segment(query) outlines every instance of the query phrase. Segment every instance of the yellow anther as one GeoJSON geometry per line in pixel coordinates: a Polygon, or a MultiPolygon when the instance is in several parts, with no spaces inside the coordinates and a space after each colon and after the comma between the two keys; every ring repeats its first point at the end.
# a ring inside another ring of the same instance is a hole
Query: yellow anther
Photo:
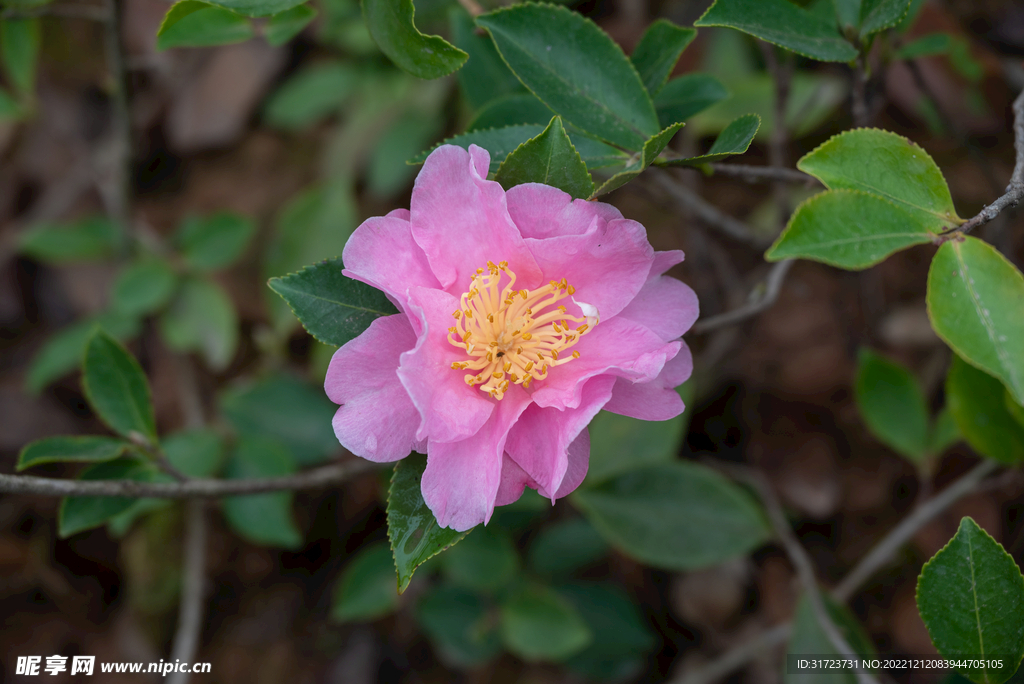
{"type": "Polygon", "coordinates": [[[453,311],[452,315],[455,319],[459,319],[462,315],[462,311],[458,310],[454,312],[453,311]]]}
{"type": "Polygon", "coordinates": [[[476,270],[476,274],[483,274],[484,270],[484,268],[479,268],[476,270]]]}
{"type": "Polygon", "coordinates": [[[532,334],[530,333],[523,333],[522,338],[523,340],[530,341],[532,338],[532,334]]]}
{"type": "Polygon", "coordinates": [[[458,362],[454,362],[451,364],[451,368],[454,369],[459,369],[461,368],[461,364],[458,362]]]}
{"type": "Polygon", "coordinates": [[[552,349],[551,352],[552,357],[554,360],[558,360],[558,350],[556,349],[552,349]]]}
{"type": "Polygon", "coordinates": [[[494,318],[493,314],[487,314],[487,317],[488,321],[493,323],[494,322],[494,318]]]}
{"type": "Polygon", "coordinates": [[[456,334],[457,332],[457,328],[454,326],[450,327],[449,326],[448,331],[451,333],[456,334]]]}
{"type": "Polygon", "coordinates": [[[466,317],[468,318],[472,318],[472,310],[470,309],[466,309],[465,312],[466,317]]]}
{"type": "Polygon", "coordinates": [[[572,353],[572,357],[576,359],[580,358],[581,355],[579,351],[575,351],[575,349],[572,353]]]}
{"type": "Polygon", "coordinates": [[[518,378],[517,374],[511,372],[510,377],[513,383],[518,382],[518,378]]]}
{"type": "Polygon", "coordinates": [[[501,379],[504,375],[504,373],[500,371],[496,371],[492,373],[492,376],[497,379],[501,379]]]}
{"type": "Polygon", "coordinates": [[[508,261],[504,261],[499,262],[498,267],[503,270],[508,267],[508,261]]]}
{"type": "Polygon", "coordinates": [[[571,285],[569,285],[567,289],[568,294],[572,295],[576,292],[575,288],[571,285]]]}
{"type": "Polygon", "coordinates": [[[507,373],[511,370],[511,362],[506,362],[503,366],[503,370],[507,373]]]}
{"type": "Polygon", "coordinates": [[[462,335],[462,340],[463,342],[467,342],[471,339],[472,335],[471,331],[467,331],[462,335]]]}
{"type": "Polygon", "coordinates": [[[580,333],[581,334],[585,332],[589,329],[589,325],[587,324],[583,324],[576,328],[576,332],[580,333]]]}
{"type": "Polygon", "coordinates": [[[517,348],[516,352],[517,354],[521,354],[524,352],[524,348],[520,346],[520,347],[517,348]]]}
{"type": "Polygon", "coordinates": [[[534,366],[534,361],[529,361],[531,362],[528,362],[524,369],[524,370],[528,372],[532,370],[534,366]]]}
{"type": "Polygon", "coordinates": [[[486,357],[488,362],[493,362],[494,358],[492,352],[487,352],[486,357]]]}
{"type": "Polygon", "coordinates": [[[560,282],[559,285],[560,289],[565,290],[567,289],[568,285],[567,281],[564,277],[560,282]]]}
{"type": "Polygon", "coordinates": [[[560,305],[557,307],[562,313],[566,313],[567,311],[566,307],[564,305],[560,305]]]}
{"type": "Polygon", "coordinates": [[[524,289],[519,291],[520,296],[524,299],[528,299],[528,291],[524,289]]]}

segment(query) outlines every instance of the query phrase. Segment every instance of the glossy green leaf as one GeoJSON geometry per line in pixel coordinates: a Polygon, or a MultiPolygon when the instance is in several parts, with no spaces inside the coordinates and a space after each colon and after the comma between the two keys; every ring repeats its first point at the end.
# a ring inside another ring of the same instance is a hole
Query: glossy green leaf
{"type": "Polygon", "coordinates": [[[251,22],[245,16],[224,7],[197,0],[178,0],[167,12],[157,32],[157,48],[161,50],[177,47],[198,47],[224,45],[247,41],[255,35],[251,22]]]}
{"type": "Polygon", "coordinates": [[[362,548],[346,566],[336,587],[331,612],[331,618],[338,622],[364,621],[373,620],[393,612],[397,608],[399,596],[395,589],[393,564],[391,554],[387,544],[382,542],[362,548]]]}
{"type": "Polygon", "coordinates": [[[874,436],[911,461],[920,461],[929,455],[928,442],[929,431],[928,412],[924,395],[917,381],[908,369],[879,355],[867,348],[862,348],[859,353],[855,389],[856,401],[862,417],[874,436]]]}
{"type": "Polygon", "coordinates": [[[494,99],[480,109],[466,127],[466,132],[521,125],[546,126],[551,119],[553,113],[548,107],[531,93],[514,93],[494,99]]]}
{"type": "Polygon", "coordinates": [[[656,96],[668,79],[682,53],[696,36],[697,30],[679,27],[666,19],[658,19],[649,25],[630,58],[640,76],[645,87],[652,97],[656,96]]]}
{"type": "Polygon", "coordinates": [[[581,651],[592,641],[593,634],[572,604],[548,587],[529,586],[521,589],[506,599],[501,606],[501,636],[506,648],[515,655],[529,662],[540,661],[558,661],[569,657],[581,651]]]}
{"type": "MultiPolygon", "coordinates": [[[[462,96],[473,110],[478,110],[488,103],[504,96],[523,91],[523,86],[501,58],[491,40],[485,35],[478,34],[473,20],[462,7],[452,7],[449,13],[449,18],[453,43],[469,56],[465,64],[456,74],[462,96]]],[[[544,124],[552,117],[549,110],[543,120],[531,123],[544,124]]]]}
{"type": "Polygon", "coordinates": [[[414,25],[414,8],[412,0],[362,0],[363,13],[371,35],[383,53],[402,69],[419,78],[428,79],[438,78],[454,72],[466,62],[468,55],[438,36],[428,36],[419,32],[414,25]]]}
{"type": "Polygon", "coordinates": [[[591,446],[589,467],[583,486],[588,487],[602,483],[609,479],[638,468],[673,461],[678,453],[683,436],[685,419],[681,416],[664,421],[645,421],[613,413],[602,411],[590,422],[589,431],[591,446]]]}
{"type": "Polygon", "coordinates": [[[317,11],[309,5],[304,4],[271,16],[264,27],[263,35],[269,45],[273,46],[280,46],[286,44],[297,35],[317,17],[317,11]]]}
{"type": "Polygon", "coordinates": [[[399,594],[406,589],[416,569],[429,559],[460,541],[466,536],[467,532],[457,532],[449,528],[441,528],[423,500],[420,485],[427,457],[415,454],[399,461],[396,465],[389,490],[387,508],[388,534],[397,571],[399,594]]]}
{"type": "Polygon", "coordinates": [[[263,113],[265,121],[272,127],[292,131],[300,130],[321,121],[337,111],[353,92],[357,81],[356,71],[349,66],[338,62],[332,61],[308,66],[287,80],[268,100],[263,113]]]}
{"type": "Polygon", "coordinates": [[[494,177],[506,190],[523,183],[541,183],[561,189],[575,199],[585,199],[593,193],[594,185],[586,166],[565,132],[560,118],[555,115],[541,134],[520,145],[504,160],[494,177]]]}
{"type": "Polygon", "coordinates": [[[492,526],[484,526],[470,534],[460,543],[449,550],[441,558],[444,575],[453,585],[479,592],[495,592],[506,586],[517,576],[519,569],[519,557],[511,538],[506,532],[496,529],[492,526]]]}
{"type": "Polygon", "coordinates": [[[894,26],[906,15],[912,0],[863,0],[861,11],[860,34],[863,37],[894,26]]]}
{"type": "Polygon", "coordinates": [[[737,29],[802,55],[823,61],[848,62],[857,57],[857,50],[841,36],[835,23],[827,21],[786,0],[717,0],[693,25],[697,27],[722,26],[737,29]]]}
{"type": "Polygon", "coordinates": [[[946,181],[937,165],[921,147],[894,133],[877,129],[857,129],[836,135],[799,160],[797,165],[799,169],[818,178],[829,188],[858,190],[882,197],[896,204],[916,217],[915,228],[919,225],[932,232],[937,233],[962,222],[956,214],[946,181]]]}
{"type": "Polygon", "coordinates": [[[271,279],[268,285],[285,300],[310,334],[324,343],[340,346],[361,334],[376,318],[397,313],[395,308],[382,292],[364,283],[350,279],[342,274],[342,265],[340,257],[315,264],[293,274],[271,279]]]}
{"type": "Polygon", "coordinates": [[[855,28],[859,27],[860,23],[862,0],[833,0],[835,11],[835,15],[839,23],[841,28],[855,28]]]}
{"type": "MultiPolygon", "coordinates": [[[[282,491],[252,495],[225,497],[222,503],[223,511],[228,524],[238,535],[255,544],[294,549],[301,546],[303,538],[293,519],[291,509],[293,492],[282,491]]],[[[225,475],[228,479],[245,479],[283,476],[293,474],[296,467],[285,448],[272,440],[242,436],[227,464],[225,475]]]]}
{"type": "Polygon", "coordinates": [[[113,309],[124,316],[143,316],[157,311],[169,302],[175,291],[178,281],[177,275],[171,266],[166,261],[156,258],[145,258],[130,264],[119,273],[113,287],[112,298],[113,309]]]}
{"type": "MultiPolygon", "coordinates": [[[[807,596],[803,594],[798,602],[793,622],[793,629],[788,648],[788,654],[804,657],[812,654],[816,658],[837,658],[842,656],[823,631],[807,596]]],[[[843,606],[823,596],[826,610],[832,622],[851,648],[857,655],[867,658],[873,658],[876,654],[872,642],[854,616],[843,606]]],[[[851,671],[832,671],[792,674],[787,673],[784,680],[785,684],[857,684],[861,680],[851,671]]]]}
{"type": "Polygon", "coordinates": [[[325,396],[321,382],[314,385],[287,374],[279,373],[266,376],[254,382],[231,388],[222,393],[219,400],[219,407],[224,416],[239,433],[257,439],[271,439],[287,447],[294,460],[301,465],[313,465],[325,462],[338,453],[340,447],[330,423],[338,407],[325,396]]]}
{"type": "Polygon", "coordinates": [[[141,437],[156,442],[156,430],[150,390],[145,374],[136,359],[119,343],[101,329],[96,328],[86,344],[82,382],[86,397],[90,405],[107,425],[116,432],[129,439],[141,437]]]}
{"type": "Polygon", "coordinates": [[[41,464],[56,462],[90,462],[95,463],[108,461],[119,458],[131,444],[120,439],[98,436],[60,436],[41,439],[30,443],[21,450],[15,469],[19,471],[41,464]]]}
{"type": "Polygon", "coordinates": [[[897,59],[907,60],[946,54],[951,50],[954,38],[948,33],[931,33],[916,39],[905,44],[896,51],[894,55],[897,59]]]}
{"type": "Polygon", "coordinates": [[[1010,415],[1024,428],[1024,406],[1018,404],[1007,389],[1004,393],[1004,402],[1010,415]]]}
{"type": "Polygon", "coordinates": [[[749,114],[738,118],[729,124],[718,137],[706,154],[690,158],[665,160],[658,164],[665,166],[696,166],[717,161],[733,155],[745,153],[749,147],[761,125],[760,117],[756,114],[749,114]]]}
{"type": "Polygon", "coordinates": [[[928,448],[929,454],[933,456],[940,455],[957,442],[963,440],[963,436],[948,406],[945,406],[938,414],[933,422],[929,435],[928,448]]]}
{"type": "Polygon", "coordinates": [[[768,262],[791,258],[805,258],[852,270],[860,270],[880,262],[893,253],[913,245],[932,242],[936,236],[920,221],[920,215],[911,213],[883,197],[856,190],[842,189],[816,194],[798,206],[785,229],[765,255],[768,262]]]}
{"type": "Polygon", "coordinates": [[[224,441],[217,432],[209,428],[201,428],[174,433],[161,439],[161,448],[168,462],[180,472],[190,477],[201,478],[213,477],[220,469],[226,455],[224,441]]]}
{"type": "Polygon", "coordinates": [[[204,218],[192,217],[184,221],[175,235],[175,242],[189,267],[197,270],[210,271],[221,269],[235,262],[242,254],[256,230],[255,224],[251,219],[228,212],[221,212],[204,218]]]}
{"type": "Polygon", "coordinates": [[[609,551],[609,545],[585,518],[571,518],[566,520],[561,520],[542,528],[529,547],[529,566],[532,572],[542,576],[566,576],[595,563],[605,557],[609,551]]]}
{"type": "Polygon", "coordinates": [[[125,340],[137,335],[142,327],[138,318],[124,316],[118,313],[109,312],[92,319],[84,320],[62,329],[50,337],[32,360],[27,373],[25,383],[26,388],[30,393],[37,394],[46,386],[55,380],[80,367],[83,360],[86,344],[95,327],[99,327],[116,339],[125,340]]]}
{"type": "Polygon", "coordinates": [[[615,174],[594,191],[592,198],[606,194],[624,185],[635,178],[654,162],[679,130],[684,124],[680,122],[670,126],[647,141],[643,146],[641,155],[636,161],[626,166],[624,170],[615,174]]]}
{"type": "Polygon", "coordinates": [[[44,224],[32,227],[20,236],[18,249],[24,254],[45,263],[58,264],[68,262],[101,259],[114,255],[122,245],[123,237],[121,230],[108,218],[95,216],[84,218],[72,223],[53,225],[44,224]]]}
{"type": "Polygon", "coordinates": [[[709,468],[688,462],[671,462],[631,470],[597,486],[578,489],[572,496],[572,501],[613,546],[642,562],[657,568],[673,570],[688,570],[711,566],[746,553],[760,545],[770,536],[770,530],[758,505],[746,492],[709,468]]]}
{"type": "Polygon", "coordinates": [[[218,5],[250,17],[260,17],[276,15],[299,5],[303,4],[304,0],[214,0],[214,4],[218,5]]]}
{"type": "Polygon", "coordinates": [[[993,247],[979,239],[969,236],[953,239],[942,244],[933,259],[928,275],[926,299],[929,317],[937,333],[957,354],[972,364],[1001,380],[1019,403],[1024,403],[1024,321],[1020,304],[1024,299],[1024,275],[1008,260],[993,247]]]}
{"type": "Polygon", "coordinates": [[[713,75],[701,73],[691,73],[671,80],[655,95],[654,102],[661,126],[667,127],[674,123],[686,120],[728,97],[729,93],[725,86],[713,75]]]}
{"type": "Polygon", "coordinates": [[[946,381],[946,393],[949,410],[965,440],[980,454],[1006,464],[1024,463],[1024,429],[1009,411],[1006,404],[1001,383],[996,379],[959,358],[954,356],[946,381]]]}
{"type": "MultiPolygon", "coordinates": [[[[130,508],[138,499],[131,497],[105,497],[78,496],[63,498],[58,513],[58,532],[60,537],[65,538],[79,532],[99,526],[118,514],[130,508]]],[[[156,473],[152,465],[132,458],[119,459],[94,465],[83,471],[79,479],[84,480],[119,480],[126,479],[144,482],[152,480],[156,473]]]]}
{"type": "Polygon", "coordinates": [[[958,668],[976,684],[1001,684],[1014,674],[1024,654],[1024,612],[1019,607],[1024,604],[1024,578],[1013,559],[995,540],[969,517],[964,517],[954,538],[924,566],[917,582],[917,603],[921,616],[938,651],[947,658],[955,659],[959,656],[971,659],[1002,660],[1002,667],[980,667],[958,668]]]}
{"type": "Polygon", "coordinates": [[[635,68],[619,47],[590,20],[563,7],[538,4],[521,4],[495,11],[477,18],[477,24],[488,30],[504,60],[523,83],[557,114],[566,121],[603,140],[630,150],[640,150],[648,139],[657,135],[660,129],[653,104],[635,68]]]}
{"type": "Polygon", "coordinates": [[[16,90],[24,95],[31,94],[34,90],[40,45],[40,36],[39,19],[34,18],[16,19],[0,19],[0,54],[5,72],[16,90]]]}
{"type": "Polygon", "coordinates": [[[199,352],[213,370],[224,370],[232,360],[238,345],[238,316],[229,295],[215,282],[202,278],[185,278],[175,298],[159,319],[159,328],[164,341],[172,350],[184,352],[199,352]]]}
{"type": "Polygon", "coordinates": [[[431,588],[419,602],[416,615],[420,627],[434,645],[442,661],[455,667],[470,667],[482,664],[498,655],[501,650],[501,640],[490,609],[484,598],[470,591],[445,584],[439,584],[431,588]]]}

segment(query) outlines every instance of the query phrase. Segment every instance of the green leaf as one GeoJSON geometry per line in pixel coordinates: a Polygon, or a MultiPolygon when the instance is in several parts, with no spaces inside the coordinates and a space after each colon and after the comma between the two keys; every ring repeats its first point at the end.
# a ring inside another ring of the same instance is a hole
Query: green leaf
{"type": "Polygon", "coordinates": [[[41,464],[56,462],[89,462],[93,463],[109,461],[120,457],[131,444],[119,439],[99,436],[59,436],[37,440],[25,446],[20,452],[16,467],[18,471],[41,464]]]}
{"type": "MultiPolygon", "coordinates": [[[[809,654],[813,654],[815,658],[838,658],[842,657],[830,640],[823,631],[807,596],[803,593],[797,605],[793,623],[793,630],[789,642],[787,660],[795,656],[805,657],[809,654]]],[[[870,639],[853,615],[843,606],[833,601],[826,596],[822,596],[826,611],[837,629],[855,654],[867,658],[875,657],[876,652],[870,639]]],[[[859,679],[852,671],[822,672],[791,674],[787,673],[784,680],[785,684],[857,684],[859,679]]]]}
{"type": "Polygon", "coordinates": [[[173,295],[178,282],[177,274],[167,262],[158,258],[145,258],[128,265],[119,273],[113,287],[112,298],[113,309],[124,316],[142,316],[155,312],[167,304],[173,295]]]}
{"type": "Polygon", "coordinates": [[[916,217],[915,228],[919,225],[935,233],[963,222],[956,214],[947,184],[939,168],[922,148],[899,135],[878,129],[857,129],[836,135],[798,161],[798,169],[818,178],[829,188],[858,190],[882,197],[896,204],[916,217]]]}
{"type": "Polygon", "coordinates": [[[512,540],[508,534],[489,526],[478,529],[441,557],[442,565],[445,576],[453,585],[484,593],[493,593],[508,585],[519,573],[519,558],[512,540]]]}
{"type": "Polygon", "coordinates": [[[578,653],[590,643],[593,637],[592,633],[573,606],[550,588],[538,586],[529,586],[521,589],[504,601],[501,607],[501,635],[506,648],[515,655],[529,662],[540,661],[558,661],[578,653]]]}
{"type": "Polygon", "coordinates": [[[301,465],[315,465],[327,461],[339,451],[338,441],[331,426],[332,417],[338,408],[326,396],[321,385],[315,386],[288,374],[280,373],[266,376],[254,382],[231,388],[222,393],[219,400],[219,407],[224,416],[240,434],[257,439],[269,439],[286,446],[296,462],[301,465]]]}
{"type": "Polygon", "coordinates": [[[1024,406],[1022,406],[1016,402],[1007,389],[1004,393],[1004,402],[1010,415],[1016,420],[1018,424],[1024,427],[1024,406]]]}
{"type": "Polygon", "coordinates": [[[97,328],[92,334],[86,345],[82,383],[87,400],[99,416],[111,429],[129,439],[142,437],[151,442],[156,443],[156,430],[150,390],[146,377],[136,359],[120,344],[101,329],[97,328]]]}
{"type": "Polygon", "coordinates": [[[350,279],[342,274],[343,265],[340,258],[334,258],[305,268],[297,273],[270,279],[269,286],[286,301],[308,332],[320,341],[340,347],[361,334],[376,318],[397,313],[395,308],[382,292],[364,283],[350,279]]]}
{"type": "Polygon", "coordinates": [[[949,410],[965,440],[980,454],[1006,464],[1015,464],[1024,461],[1024,429],[1007,409],[1003,388],[998,380],[964,361],[955,355],[946,380],[946,393],[949,410]]]}
{"type": "Polygon", "coordinates": [[[736,119],[727,126],[718,137],[706,154],[690,158],[665,160],[657,163],[662,166],[696,166],[717,161],[733,155],[745,153],[753,140],[761,124],[760,117],[756,114],[748,114],[736,119]]]}
{"type": "Polygon", "coordinates": [[[632,150],[638,150],[660,130],[653,103],[633,65],[611,38],[591,21],[563,7],[538,4],[521,4],[495,11],[477,18],[477,24],[488,30],[500,54],[520,80],[549,107],[566,121],[607,142],[632,150]]]}
{"type": "MultiPolygon", "coordinates": [[[[462,7],[452,7],[449,13],[449,19],[453,44],[468,54],[468,60],[456,74],[462,96],[473,110],[477,110],[489,103],[503,96],[522,91],[523,87],[498,53],[493,43],[487,36],[478,34],[473,20],[462,7]]],[[[542,124],[550,119],[551,115],[549,110],[543,121],[531,122],[542,124]]]]}
{"type": "MultiPolygon", "coordinates": [[[[131,497],[108,497],[77,496],[63,498],[58,513],[58,533],[62,539],[82,531],[102,525],[111,518],[130,508],[138,499],[131,497]]],[[[143,482],[151,481],[157,473],[150,464],[131,458],[119,459],[94,465],[83,471],[79,479],[88,481],[128,479],[143,482]]]]}
{"type": "Polygon", "coordinates": [[[94,260],[108,257],[114,255],[122,245],[123,235],[117,225],[105,217],[92,216],[81,219],[73,223],[57,225],[42,225],[34,226],[20,236],[19,243],[19,250],[28,256],[45,263],[58,264],[74,261],[94,260]]]}
{"type": "Polygon", "coordinates": [[[666,19],[659,19],[649,25],[630,58],[649,94],[653,97],[657,95],[668,79],[682,53],[696,36],[696,30],[679,27],[666,19]]]}
{"type": "Polygon", "coordinates": [[[190,477],[201,478],[211,477],[219,471],[224,462],[225,450],[224,441],[216,431],[208,428],[202,428],[178,432],[163,438],[161,442],[161,447],[168,462],[180,472],[190,477]]]}
{"type": "Polygon", "coordinates": [[[331,61],[305,67],[289,79],[268,99],[263,112],[264,119],[271,127],[291,131],[298,131],[314,124],[337,112],[354,90],[357,80],[356,72],[348,65],[335,61],[331,61]]]}
{"type": "Polygon", "coordinates": [[[680,122],[672,125],[650,139],[644,144],[640,158],[627,166],[624,170],[614,175],[602,184],[593,194],[590,198],[595,198],[618,188],[637,177],[640,173],[654,162],[679,130],[684,124],[680,122]]]}
{"type": "Polygon", "coordinates": [[[373,147],[366,174],[367,189],[376,197],[390,197],[407,188],[416,174],[416,169],[406,163],[407,159],[421,150],[435,140],[441,132],[444,124],[439,116],[431,116],[418,108],[408,112],[392,125],[373,147]]]}
{"type": "Polygon", "coordinates": [[[352,559],[345,568],[336,587],[330,617],[337,622],[366,621],[373,620],[393,612],[397,608],[399,596],[395,589],[392,558],[387,543],[380,542],[363,548],[352,559]]]}
{"type": "Polygon", "coordinates": [[[863,5],[861,9],[860,36],[864,37],[895,25],[906,15],[912,0],[863,0],[863,5]]]}
{"type": "Polygon", "coordinates": [[[215,282],[201,278],[185,278],[175,298],[159,319],[159,328],[164,341],[173,350],[183,352],[199,352],[212,370],[224,370],[233,359],[238,343],[238,318],[233,304],[227,293],[215,282]]]}
{"type": "Polygon", "coordinates": [[[824,192],[814,195],[798,206],[785,229],[764,256],[769,262],[790,258],[811,259],[849,270],[860,270],[880,262],[893,253],[913,245],[932,242],[936,236],[920,220],[920,215],[913,214],[884,198],[861,191],[844,189],[824,192]]]}
{"type": "Polygon", "coordinates": [[[967,236],[950,240],[941,245],[934,257],[928,275],[926,300],[930,320],[938,335],[961,357],[1003,382],[1019,404],[1024,402],[1024,321],[1019,307],[1024,298],[1024,275],[996,249],[979,239],[967,236]]]}
{"type": "Polygon", "coordinates": [[[729,92],[719,80],[710,74],[692,73],[670,80],[655,96],[654,102],[661,126],[666,127],[674,123],[686,120],[729,96],[729,92]]]}
{"type": "Polygon", "coordinates": [[[23,109],[15,99],[9,95],[5,89],[0,88],[0,122],[7,121],[15,121],[21,118],[24,113],[23,109]]]}
{"type": "Polygon", "coordinates": [[[116,339],[123,340],[131,338],[138,334],[141,326],[140,321],[134,317],[125,317],[118,313],[108,312],[96,318],[84,320],[62,329],[49,338],[32,360],[28,370],[25,382],[26,388],[31,394],[38,394],[46,385],[80,367],[84,356],[86,344],[94,329],[98,326],[116,339]]]}
{"type": "Polygon", "coordinates": [[[514,93],[494,99],[480,109],[466,127],[467,132],[490,129],[497,129],[520,125],[531,125],[543,127],[549,123],[553,114],[547,106],[531,93],[514,93]]]}
{"type": "Polygon", "coordinates": [[[762,544],[771,535],[763,513],[747,493],[711,469],[688,462],[671,462],[632,470],[598,486],[580,489],[573,493],[572,501],[613,546],[642,562],[657,568],[671,570],[690,570],[710,566],[744,554],[762,544]]]}
{"type": "Polygon", "coordinates": [[[287,43],[296,36],[310,23],[317,17],[317,11],[308,5],[303,4],[270,17],[265,25],[263,35],[269,45],[274,46],[280,46],[287,43]]]}
{"type": "Polygon", "coordinates": [[[602,483],[612,478],[635,469],[673,461],[678,453],[684,431],[685,418],[681,416],[664,421],[644,421],[602,410],[593,420],[588,427],[591,444],[589,467],[583,486],[588,487],[602,483]]]}
{"type": "Polygon", "coordinates": [[[251,23],[245,16],[226,8],[198,0],[178,0],[167,12],[157,32],[157,49],[162,50],[177,47],[199,47],[224,45],[243,42],[252,38],[255,34],[251,23]]]}
{"type": "Polygon", "coordinates": [[[494,177],[506,190],[523,183],[542,183],[563,190],[574,199],[585,199],[593,193],[594,185],[586,166],[564,130],[560,117],[554,116],[541,134],[520,145],[503,161],[494,177]]]}
{"type": "Polygon", "coordinates": [[[211,271],[226,267],[238,259],[244,251],[256,229],[255,223],[251,219],[228,212],[221,212],[204,218],[191,217],[184,222],[175,234],[175,242],[188,265],[196,270],[211,271]]]}
{"type": "Polygon", "coordinates": [[[465,668],[479,665],[497,656],[501,650],[501,640],[485,599],[472,592],[445,584],[432,587],[418,604],[416,617],[420,627],[432,642],[442,661],[451,665],[465,668]]]}
{"type": "Polygon", "coordinates": [[[929,434],[928,453],[933,456],[940,455],[956,442],[963,440],[963,436],[948,406],[946,406],[936,416],[929,434]]]}
{"type": "Polygon", "coordinates": [[[1024,579],[1012,557],[988,534],[969,517],[964,517],[954,538],[924,566],[917,582],[917,603],[921,616],[938,651],[947,658],[1001,659],[1003,667],[957,668],[977,684],[1001,684],[1014,674],[1024,653],[1024,612],[1019,609],[1024,603],[1024,579]]]}
{"type": "Polygon", "coordinates": [[[426,465],[426,457],[413,454],[396,464],[389,491],[387,507],[388,533],[397,572],[399,593],[404,592],[417,568],[429,559],[463,539],[469,532],[457,532],[451,529],[439,527],[433,514],[423,501],[420,484],[426,465]]]}
{"type": "MultiPolygon", "coordinates": [[[[291,508],[293,492],[283,491],[252,495],[225,497],[222,504],[225,517],[230,527],[243,538],[255,544],[294,549],[302,546],[303,536],[294,523],[291,508]]],[[[246,479],[289,475],[295,472],[295,465],[285,448],[272,440],[244,436],[239,439],[235,449],[227,464],[225,475],[228,479],[246,479]]]]}
{"type": "Polygon", "coordinates": [[[34,18],[0,20],[0,56],[10,82],[22,96],[30,95],[34,90],[40,45],[39,20],[34,18]]]}
{"type": "Polygon", "coordinates": [[[932,33],[909,42],[904,45],[893,54],[896,59],[907,60],[930,56],[946,54],[952,49],[953,37],[946,33],[932,33]]]}
{"type": "Polygon", "coordinates": [[[841,28],[859,28],[860,22],[862,0],[834,0],[835,10],[835,14],[841,28]]]}
{"type": "Polygon", "coordinates": [[[529,547],[529,567],[535,573],[542,576],[566,576],[595,563],[605,557],[609,551],[609,547],[603,538],[585,518],[573,518],[558,521],[541,529],[529,547]]]}
{"type": "Polygon", "coordinates": [[[928,412],[924,395],[918,383],[909,370],[875,353],[867,348],[860,348],[855,388],[857,405],[865,422],[875,437],[911,461],[918,462],[929,455],[928,440],[928,412]]]}
{"type": "Polygon", "coordinates": [[[412,0],[362,0],[363,14],[371,35],[383,53],[402,69],[419,78],[432,79],[447,75],[460,68],[469,57],[465,52],[453,46],[438,36],[428,36],[419,32],[414,24],[414,6],[412,0]]]}
{"type": "Polygon", "coordinates": [[[259,17],[276,15],[299,5],[303,4],[304,0],[214,0],[214,4],[250,17],[259,17]]]}
{"type": "Polygon", "coordinates": [[[834,22],[828,22],[785,0],[717,0],[693,25],[697,27],[714,26],[725,26],[747,33],[802,55],[823,61],[848,62],[856,58],[857,50],[841,36],[834,22]]]}

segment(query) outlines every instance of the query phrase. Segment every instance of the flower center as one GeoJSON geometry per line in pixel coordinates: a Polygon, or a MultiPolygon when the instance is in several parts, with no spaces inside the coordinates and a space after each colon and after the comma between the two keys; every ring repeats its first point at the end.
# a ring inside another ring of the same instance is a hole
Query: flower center
{"type": "Polygon", "coordinates": [[[461,295],[461,309],[452,312],[457,324],[449,328],[448,341],[454,346],[465,349],[468,361],[452,363],[452,369],[473,371],[464,376],[466,383],[490,394],[494,399],[501,400],[511,384],[520,384],[527,389],[534,380],[545,380],[551,367],[561,365],[580,357],[580,351],[568,351],[579,339],[598,323],[595,309],[589,305],[577,302],[587,317],[583,319],[567,314],[566,307],[558,302],[575,294],[575,288],[562,279],[533,290],[515,290],[516,275],[504,260],[498,264],[488,261],[486,269],[480,267],[472,277],[469,291],[461,295]]]}

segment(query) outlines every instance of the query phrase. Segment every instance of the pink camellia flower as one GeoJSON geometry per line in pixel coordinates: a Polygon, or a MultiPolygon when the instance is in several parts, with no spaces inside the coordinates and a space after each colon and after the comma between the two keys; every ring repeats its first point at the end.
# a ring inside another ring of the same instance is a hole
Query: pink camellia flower
{"type": "Polygon", "coordinates": [[[687,285],[662,274],[684,258],[681,251],[654,252],[643,227],[608,204],[578,200],[551,186],[524,183],[507,191],[488,179],[489,152],[477,147],[441,146],[430,155],[416,179],[409,211],[400,209],[362,223],[344,249],[345,275],[384,291],[401,313],[376,319],[361,335],[336,351],[326,376],[325,391],[339,407],[332,424],[340,443],[356,455],[377,462],[397,461],[415,450],[428,454],[421,485],[423,498],[441,526],[463,531],[489,519],[495,506],[513,503],[528,485],[553,501],[575,490],[586,474],[589,456],[588,423],[601,409],[646,420],[667,420],[685,408],[674,388],[691,375],[692,357],[681,337],[698,315],[697,297],[687,285]]]}

